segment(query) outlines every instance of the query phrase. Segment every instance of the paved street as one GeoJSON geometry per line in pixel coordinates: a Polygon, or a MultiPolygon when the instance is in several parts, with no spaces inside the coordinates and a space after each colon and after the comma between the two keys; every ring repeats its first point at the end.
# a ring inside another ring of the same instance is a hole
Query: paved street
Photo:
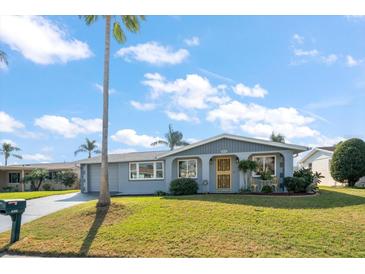
{"type": "MultiPolygon", "coordinates": [[[[58,195],[50,196],[42,198],[34,199],[27,201],[27,207],[22,217],[22,224],[29,222],[44,216],[60,210],[66,208],[83,203],[90,200],[98,198],[95,196],[78,193],[70,193],[72,194],[58,195]]],[[[9,216],[0,215],[0,233],[11,229],[11,220],[9,216]]]]}

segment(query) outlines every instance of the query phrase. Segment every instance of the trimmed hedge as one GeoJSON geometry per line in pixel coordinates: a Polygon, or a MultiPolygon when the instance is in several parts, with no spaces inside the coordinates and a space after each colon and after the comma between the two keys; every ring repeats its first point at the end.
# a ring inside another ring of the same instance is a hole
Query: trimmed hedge
{"type": "Polygon", "coordinates": [[[170,190],[171,194],[176,195],[189,195],[196,194],[198,189],[198,185],[196,181],[194,179],[188,178],[179,178],[172,181],[171,180],[170,186],[170,190]]]}

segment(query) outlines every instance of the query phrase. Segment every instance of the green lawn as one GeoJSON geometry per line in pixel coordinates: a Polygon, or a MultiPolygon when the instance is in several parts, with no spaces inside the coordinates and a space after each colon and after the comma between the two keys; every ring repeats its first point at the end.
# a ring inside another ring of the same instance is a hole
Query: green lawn
{"type": "MultiPolygon", "coordinates": [[[[24,225],[22,229],[21,240],[9,247],[9,251],[18,253],[39,254],[57,256],[95,256],[118,257],[365,257],[365,189],[342,189],[322,188],[319,196],[301,197],[279,197],[236,195],[203,195],[176,197],[125,197],[113,198],[113,205],[106,211],[96,211],[94,200],[90,202],[61,211],[24,225]]],[[[0,246],[5,247],[10,233],[2,233],[0,237],[0,246]]]]}
{"type": "Polygon", "coordinates": [[[0,199],[26,199],[26,200],[44,197],[54,195],[69,194],[67,193],[79,192],[79,190],[63,190],[59,191],[41,191],[21,192],[6,192],[0,193],[0,199]]]}

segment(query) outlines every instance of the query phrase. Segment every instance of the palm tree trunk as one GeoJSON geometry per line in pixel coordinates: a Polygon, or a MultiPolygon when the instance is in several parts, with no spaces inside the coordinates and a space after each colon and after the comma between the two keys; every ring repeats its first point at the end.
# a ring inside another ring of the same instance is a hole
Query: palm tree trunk
{"type": "Polygon", "coordinates": [[[5,155],[4,157],[5,161],[4,162],[5,166],[7,166],[7,161],[8,157],[5,155]]]}
{"type": "Polygon", "coordinates": [[[105,37],[104,67],[103,92],[103,112],[102,135],[102,143],[101,172],[100,191],[99,200],[97,206],[101,207],[110,205],[110,197],[108,181],[108,119],[109,87],[109,73],[110,51],[110,29],[111,15],[106,16],[105,37]]]}
{"type": "Polygon", "coordinates": [[[91,158],[91,151],[88,151],[88,158],[91,158]]]}

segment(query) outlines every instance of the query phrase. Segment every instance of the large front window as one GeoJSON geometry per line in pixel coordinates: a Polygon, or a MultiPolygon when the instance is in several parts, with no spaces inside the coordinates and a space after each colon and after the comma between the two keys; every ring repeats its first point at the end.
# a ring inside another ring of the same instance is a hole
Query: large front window
{"type": "Polygon", "coordinates": [[[19,183],[20,181],[20,173],[9,173],[9,183],[19,183]]]}
{"type": "Polygon", "coordinates": [[[163,162],[137,162],[135,163],[130,163],[129,166],[129,176],[130,180],[144,180],[163,179],[164,177],[163,162]]]}
{"type": "Polygon", "coordinates": [[[256,170],[253,175],[256,176],[260,176],[259,174],[264,171],[269,173],[270,175],[275,176],[276,176],[276,157],[273,155],[261,156],[255,156],[254,155],[253,160],[257,162],[258,165],[256,170]]]}
{"type": "Polygon", "coordinates": [[[179,160],[178,163],[178,177],[181,178],[197,178],[197,160],[195,159],[189,159],[185,160],[179,160]]]}

